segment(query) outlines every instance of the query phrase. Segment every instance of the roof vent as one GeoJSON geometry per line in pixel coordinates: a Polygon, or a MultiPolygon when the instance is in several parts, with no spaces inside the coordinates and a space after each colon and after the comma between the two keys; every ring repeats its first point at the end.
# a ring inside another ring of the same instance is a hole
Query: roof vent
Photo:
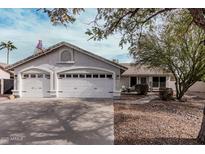
{"type": "Polygon", "coordinates": [[[39,40],[36,46],[36,48],[34,52],[34,54],[37,54],[43,52],[43,47],[42,40],[39,40]]]}

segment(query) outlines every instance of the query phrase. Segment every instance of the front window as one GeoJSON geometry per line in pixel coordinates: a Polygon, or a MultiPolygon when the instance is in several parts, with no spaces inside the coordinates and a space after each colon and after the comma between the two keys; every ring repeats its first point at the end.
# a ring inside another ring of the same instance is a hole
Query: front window
{"type": "Polygon", "coordinates": [[[147,80],[146,77],[141,77],[141,84],[147,84],[147,80]]]}
{"type": "Polygon", "coordinates": [[[166,77],[153,77],[153,87],[166,87],[166,77]]]}

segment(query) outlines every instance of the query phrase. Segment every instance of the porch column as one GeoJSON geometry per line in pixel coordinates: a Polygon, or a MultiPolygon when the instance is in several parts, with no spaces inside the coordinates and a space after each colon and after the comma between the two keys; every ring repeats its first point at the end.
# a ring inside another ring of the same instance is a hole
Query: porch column
{"type": "Polygon", "coordinates": [[[114,79],[113,88],[113,92],[117,91],[116,90],[116,77],[117,79],[116,73],[113,73],[113,81],[114,79]]]}
{"type": "Polygon", "coordinates": [[[115,99],[119,99],[121,94],[120,87],[119,88],[120,82],[120,75],[115,73],[114,71],[113,74],[113,98],[115,99]]]}
{"type": "Polygon", "coordinates": [[[14,89],[12,90],[17,90],[17,79],[15,74],[14,76],[14,89]]]}
{"type": "Polygon", "coordinates": [[[141,78],[142,77],[138,76],[136,78],[136,84],[141,84],[141,78]]]}
{"type": "Polygon", "coordinates": [[[18,73],[17,78],[14,80],[16,80],[15,89],[13,91],[13,95],[18,96],[16,97],[21,97],[22,91],[21,86],[22,88],[22,80],[21,73],[18,73]]]}
{"type": "Polygon", "coordinates": [[[5,94],[4,93],[4,82],[3,81],[5,80],[1,79],[0,78],[1,86],[1,95],[5,94]]]}
{"type": "Polygon", "coordinates": [[[57,73],[53,72],[50,72],[50,96],[53,97],[57,97],[56,83],[56,79],[55,74],[57,73]]]}
{"type": "Polygon", "coordinates": [[[152,91],[152,83],[153,85],[152,80],[153,82],[152,78],[154,77],[150,76],[148,78],[148,82],[150,83],[148,83],[150,91],[152,91]]]}
{"type": "Polygon", "coordinates": [[[171,88],[170,85],[170,79],[171,77],[170,76],[166,76],[166,86],[167,88],[171,88]]]}
{"type": "Polygon", "coordinates": [[[55,85],[54,83],[55,87],[56,88],[54,88],[56,93],[56,97],[58,97],[58,90],[59,92],[58,85],[58,77],[56,71],[54,74],[54,79],[55,83],[54,81],[55,85]]]}
{"type": "Polygon", "coordinates": [[[53,79],[54,81],[53,72],[50,72],[50,91],[53,91],[54,89],[54,88],[53,84],[54,86],[53,82],[54,83],[53,79]]]}

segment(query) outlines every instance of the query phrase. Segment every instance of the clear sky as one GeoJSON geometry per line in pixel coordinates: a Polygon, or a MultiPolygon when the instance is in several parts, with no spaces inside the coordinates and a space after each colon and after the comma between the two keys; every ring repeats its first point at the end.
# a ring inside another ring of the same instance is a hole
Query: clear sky
{"type": "MultiPolygon", "coordinates": [[[[119,62],[130,62],[131,58],[126,47],[122,49],[118,46],[119,40],[119,36],[116,35],[108,38],[109,39],[98,42],[90,40],[88,41],[89,37],[85,33],[86,29],[90,27],[89,22],[93,20],[96,14],[96,9],[86,9],[86,11],[79,16],[74,24],[71,24],[66,28],[60,25],[58,26],[54,26],[51,24],[47,15],[41,12],[36,9],[0,9],[0,41],[13,41],[15,45],[18,49],[10,54],[10,63],[13,63],[17,61],[27,57],[33,54],[38,40],[42,40],[44,48],[46,48],[57,43],[61,41],[66,41],[72,44],[76,45],[93,53],[104,57],[111,60],[115,58],[115,59],[119,59],[119,62]]],[[[0,52],[0,62],[6,62],[6,54],[2,49],[0,52]]]]}

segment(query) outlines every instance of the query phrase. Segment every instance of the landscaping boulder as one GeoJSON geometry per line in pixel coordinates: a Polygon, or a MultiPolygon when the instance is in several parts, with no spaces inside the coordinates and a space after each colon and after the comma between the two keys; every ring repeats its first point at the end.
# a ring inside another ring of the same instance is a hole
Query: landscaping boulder
{"type": "Polygon", "coordinates": [[[14,100],[15,98],[15,96],[14,95],[10,95],[7,97],[11,100],[14,100]]]}

